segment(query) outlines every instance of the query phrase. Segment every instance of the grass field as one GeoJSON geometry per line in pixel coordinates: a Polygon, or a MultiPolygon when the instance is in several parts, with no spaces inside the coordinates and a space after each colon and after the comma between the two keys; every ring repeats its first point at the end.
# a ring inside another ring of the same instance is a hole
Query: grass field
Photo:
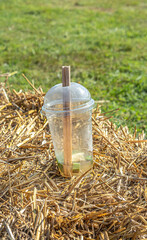
{"type": "Polygon", "coordinates": [[[111,101],[103,106],[102,111],[108,111],[117,108],[121,109],[114,115],[114,120],[117,119],[117,124],[126,124],[132,129],[137,126],[138,131],[145,130],[147,123],[147,29],[147,2],[144,0],[83,0],[79,1],[73,0],[53,0],[43,0],[41,1],[25,0],[9,0],[5,1],[0,1],[0,73],[18,71],[18,74],[8,80],[14,89],[29,89],[28,85],[20,73],[24,73],[29,79],[34,81],[36,87],[41,85],[45,91],[57,83],[61,82],[61,65],[71,65],[72,75],[72,81],[79,82],[89,89],[94,100],[108,100],[111,101]]]}

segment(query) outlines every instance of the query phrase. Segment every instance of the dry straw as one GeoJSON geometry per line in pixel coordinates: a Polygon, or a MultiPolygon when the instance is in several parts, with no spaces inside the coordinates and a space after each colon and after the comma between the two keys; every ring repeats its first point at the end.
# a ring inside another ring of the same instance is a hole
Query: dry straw
{"type": "Polygon", "coordinates": [[[74,177],[71,179],[65,178],[60,175],[55,158],[51,137],[46,119],[40,114],[40,110],[43,103],[43,92],[41,88],[35,90],[36,93],[17,91],[10,92],[1,85],[0,96],[0,186],[0,239],[24,239],[28,240],[51,239],[87,239],[108,240],[147,239],[147,142],[144,138],[144,132],[136,138],[136,131],[132,134],[130,134],[127,126],[118,128],[110,121],[106,114],[102,114],[99,107],[93,111],[93,132],[94,154],[94,167],[90,170],[78,178],[74,177]]]}

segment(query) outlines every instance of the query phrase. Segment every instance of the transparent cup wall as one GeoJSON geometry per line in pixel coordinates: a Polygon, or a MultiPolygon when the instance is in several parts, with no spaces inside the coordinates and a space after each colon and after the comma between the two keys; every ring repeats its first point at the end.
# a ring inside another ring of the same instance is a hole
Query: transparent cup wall
{"type": "MultiPolygon", "coordinates": [[[[92,135],[92,123],[91,118],[92,110],[90,109],[86,109],[85,111],[81,110],[76,111],[71,111],[70,114],[72,121],[72,164],[71,169],[72,175],[79,175],[83,173],[92,167],[93,152],[92,135]]],[[[63,124],[64,112],[57,112],[47,117],[49,124],[51,134],[55,151],[55,153],[60,171],[63,174],[64,156],[63,135],[63,124]]]]}

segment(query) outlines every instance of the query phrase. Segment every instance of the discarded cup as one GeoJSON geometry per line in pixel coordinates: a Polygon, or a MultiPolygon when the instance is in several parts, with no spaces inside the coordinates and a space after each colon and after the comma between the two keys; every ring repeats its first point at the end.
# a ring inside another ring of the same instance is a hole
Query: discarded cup
{"type": "Polygon", "coordinates": [[[77,83],[73,82],[70,83],[70,78],[69,67],[62,67],[62,75],[63,79],[62,83],[56,85],[50,89],[47,93],[44,98],[44,104],[42,108],[42,112],[46,115],[48,121],[51,134],[55,151],[56,157],[61,174],[67,177],[75,175],[80,175],[92,167],[93,163],[93,154],[92,131],[92,120],[91,118],[94,101],[91,96],[88,90],[83,86],[77,83]]]}

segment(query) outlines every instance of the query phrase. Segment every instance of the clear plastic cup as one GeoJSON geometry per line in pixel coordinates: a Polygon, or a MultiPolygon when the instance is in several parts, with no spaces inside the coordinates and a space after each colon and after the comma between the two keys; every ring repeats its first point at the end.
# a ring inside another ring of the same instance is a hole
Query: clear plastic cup
{"type": "Polygon", "coordinates": [[[70,86],[66,87],[62,87],[62,84],[58,84],[51,88],[47,93],[44,98],[44,104],[42,108],[42,111],[47,117],[52,138],[56,157],[58,163],[59,169],[62,175],[67,176],[79,175],[83,173],[93,166],[93,154],[92,131],[92,120],[91,118],[94,101],[91,96],[88,90],[80,84],[72,82],[70,86]],[[65,98],[69,99],[70,94],[70,107],[63,107],[63,95],[65,101],[65,98]],[[67,155],[66,157],[67,159],[65,163],[65,151],[69,151],[67,150],[71,151],[71,156],[70,162],[67,155]],[[68,124],[69,129],[65,129],[68,124]],[[65,138],[65,133],[67,137],[65,138]]]}

